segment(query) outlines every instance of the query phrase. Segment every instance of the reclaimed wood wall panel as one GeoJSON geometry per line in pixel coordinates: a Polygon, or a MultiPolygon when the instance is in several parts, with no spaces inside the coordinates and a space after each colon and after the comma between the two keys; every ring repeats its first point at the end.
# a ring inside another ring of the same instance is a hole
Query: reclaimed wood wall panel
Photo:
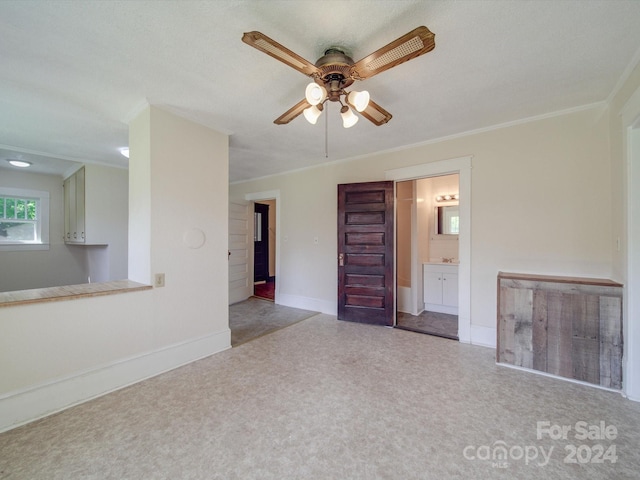
{"type": "Polygon", "coordinates": [[[623,351],[622,322],[622,285],[610,280],[511,274],[501,272],[498,276],[498,323],[497,356],[498,362],[541,371],[560,376],[616,389],[622,389],[622,355],[623,351]]]}

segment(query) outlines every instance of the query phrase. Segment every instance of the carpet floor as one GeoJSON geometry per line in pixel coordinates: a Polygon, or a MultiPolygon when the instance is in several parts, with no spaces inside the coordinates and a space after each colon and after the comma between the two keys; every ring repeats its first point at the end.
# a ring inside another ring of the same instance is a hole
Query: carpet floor
{"type": "Polygon", "coordinates": [[[624,399],[620,394],[496,365],[493,350],[400,330],[337,321],[333,316],[317,315],[276,332],[17,429],[0,434],[0,479],[219,479],[230,480],[395,479],[637,479],[640,468],[640,404],[624,399]],[[584,428],[594,430],[592,438],[577,437],[584,428]],[[567,436],[557,435],[565,428],[567,436]]]}

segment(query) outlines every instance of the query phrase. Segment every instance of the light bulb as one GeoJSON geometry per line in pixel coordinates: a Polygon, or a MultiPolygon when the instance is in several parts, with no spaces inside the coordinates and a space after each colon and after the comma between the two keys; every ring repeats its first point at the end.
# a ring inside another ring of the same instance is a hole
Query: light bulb
{"type": "Polygon", "coordinates": [[[313,106],[317,105],[322,102],[323,102],[326,97],[327,93],[326,89],[314,82],[309,83],[305,90],[305,97],[308,103],[313,106]]]}
{"type": "Polygon", "coordinates": [[[444,196],[444,200],[449,201],[452,199],[451,195],[448,195],[448,194],[444,196]]]}
{"type": "Polygon", "coordinates": [[[442,202],[443,198],[441,195],[437,195],[439,196],[436,196],[436,201],[440,202],[441,200],[442,202]]]}
{"type": "Polygon", "coordinates": [[[369,104],[370,96],[368,91],[356,92],[358,91],[353,91],[348,94],[347,98],[347,102],[355,108],[359,113],[366,109],[369,104]]]}
{"type": "Polygon", "coordinates": [[[303,110],[303,113],[307,121],[312,124],[316,124],[317,121],[322,112],[315,105],[313,105],[303,110]]]}
{"type": "Polygon", "coordinates": [[[358,122],[358,118],[348,106],[343,106],[341,110],[341,115],[343,120],[343,124],[344,128],[350,128],[358,122]]]}
{"type": "Polygon", "coordinates": [[[30,162],[20,160],[10,159],[12,160],[7,160],[10,164],[16,167],[22,168],[26,168],[31,166],[33,164],[30,162]]]}

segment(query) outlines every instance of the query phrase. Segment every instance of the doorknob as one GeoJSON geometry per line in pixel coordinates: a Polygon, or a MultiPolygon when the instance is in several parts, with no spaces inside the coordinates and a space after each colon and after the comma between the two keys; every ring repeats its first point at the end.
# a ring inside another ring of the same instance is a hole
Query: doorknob
{"type": "Polygon", "coordinates": [[[345,254],[341,253],[338,256],[339,267],[340,266],[344,266],[344,255],[345,254]]]}

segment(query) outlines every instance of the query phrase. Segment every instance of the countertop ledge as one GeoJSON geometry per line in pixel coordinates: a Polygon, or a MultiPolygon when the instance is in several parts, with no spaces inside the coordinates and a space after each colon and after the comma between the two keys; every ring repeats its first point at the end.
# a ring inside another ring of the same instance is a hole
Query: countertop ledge
{"type": "Polygon", "coordinates": [[[132,292],[152,289],[152,285],[147,285],[128,280],[119,280],[117,281],[62,286],[6,292],[0,292],[0,307],[15,306],[22,305],[75,299],[132,292]]]}

